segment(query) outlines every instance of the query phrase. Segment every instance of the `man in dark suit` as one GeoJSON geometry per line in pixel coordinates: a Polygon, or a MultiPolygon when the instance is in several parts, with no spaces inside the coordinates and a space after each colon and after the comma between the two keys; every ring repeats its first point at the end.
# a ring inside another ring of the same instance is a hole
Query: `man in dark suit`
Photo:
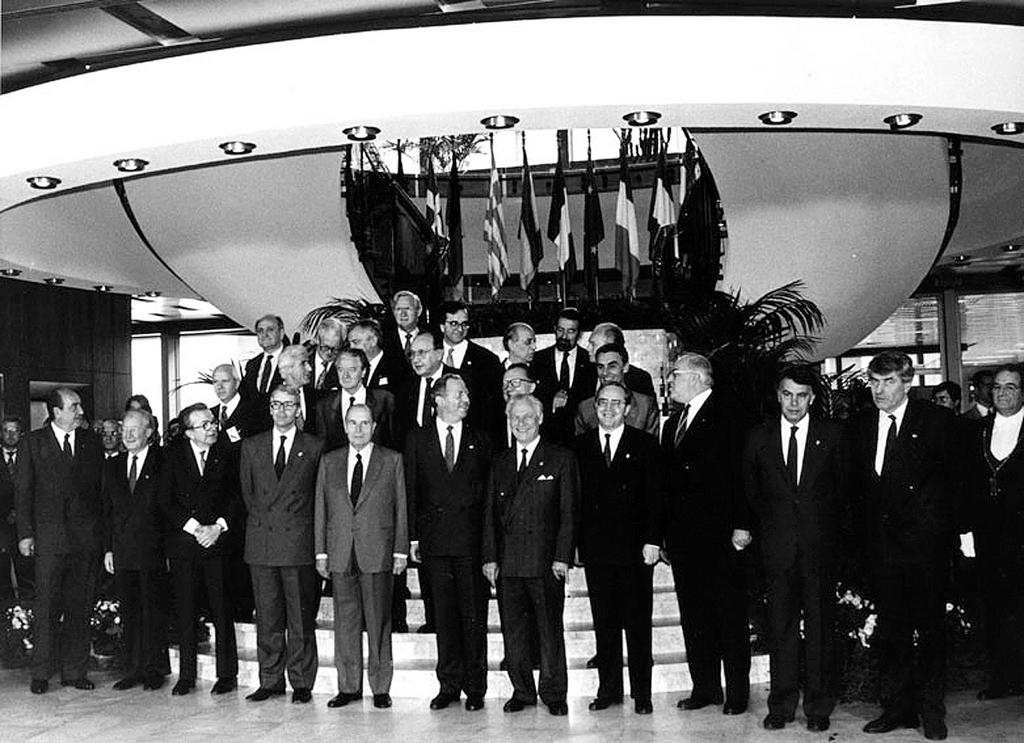
{"type": "Polygon", "coordinates": [[[237,444],[243,439],[269,429],[272,422],[265,408],[261,408],[257,401],[244,399],[239,392],[240,382],[237,375],[237,371],[233,364],[226,363],[216,366],[212,374],[214,392],[219,402],[210,409],[218,423],[219,440],[223,445],[237,444]]]}
{"type": "MultiPolygon", "coordinates": [[[[608,344],[616,344],[625,347],[625,337],[621,328],[616,324],[609,322],[603,322],[596,325],[591,332],[588,341],[588,345],[591,361],[597,363],[597,351],[602,347],[608,344]]],[[[657,400],[651,375],[643,369],[635,365],[630,365],[624,374],[623,383],[631,392],[646,395],[657,400]]]]}
{"type": "Polygon", "coordinates": [[[698,354],[684,353],[676,361],[671,376],[670,395],[682,408],[670,416],[663,428],[661,450],[666,469],[664,493],[666,505],[666,548],[671,564],[680,611],[687,658],[693,685],[691,696],[678,702],[677,707],[691,711],[722,702],[721,675],[724,667],[726,685],[723,712],[729,715],[743,714],[748,706],[750,657],[745,581],[745,548],[750,542],[748,507],[743,497],[740,467],[745,426],[741,416],[723,395],[712,391],[713,379],[710,361],[698,354]]]}
{"type": "Polygon", "coordinates": [[[578,345],[580,334],[579,310],[569,307],[560,310],[556,319],[555,344],[535,353],[531,370],[533,379],[537,380],[536,396],[544,405],[545,433],[553,442],[565,445],[570,445],[574,437],[574,420],[577,408],[581,401],[593,395],[597,382],[596,371],[585,349],[578,345]]]}
{"type": "Polygon", "coordinates": [[[367,361],[362,351],[356,348],[346,348],[339,353],[335,362],[340,388],[330,393],[317,403],[317,418],[316,429],[326,442],[325,451],[331,451],[347,444],[344,421],[348,408],[356,404],[364,404],[369,407],[375,424],[373,443],[391,447],[394,412],[394,399],[391,393],[383,389],[368,389],[364,384],[367,361]]]}
{"type": "Polygon", "coordinates": [[[622,635],[625,630],[629,662],[630,691],[637,714],[651,714],[653,567],[659,558],[662,539],[662,510],[660,456],[655,436],[626,425],[631,393],[619,381],[604,382],[596,395],[598,426],[576,438],[574,446],[580,470],[581,488],[579,554],[584,567],[594,623],[599,681],[597,696],[588,706],[594,712],[622,702],[622,635]]]}
{"type": "Polygon", "coordinates": [[[947,734],[944,701],[946,668],[945,597],[952,543],[952,498],[960,478],[957,466],[961,453],[955,450],[954,418],[950,411],[925,401],[907,399],[915,377],[911,358],[900,352],[882,352],[868,363],[869,384],[875,408],[863,411],[850,420],[852,492],[861,497],[866,529],[865,547],[877,613],[877,625],[871,642],[879,657],[879,693],[884,713],[864,727],[866,733],[885,733],[902,726],[916,727],[920,716],[926,739],[944,739],[947,734]]]}
{"type": "MultiPolygon", "coordinates": [[[[630,368],[628,352],[623,345],[609,344],[599,348],[595,354],[599,384],[617,383],[626,386],[624,378],[630,368]]],[[[631,391],[631,401],[625,420],[625,425],[642,430],[657,438],[660,426],[660,411],[656,400],[651,396],[631,391]]],[[[580,403],[575,416],[574,429],[577,435],[597,427],[599,423],[599,412],[595,405],[595,397],[589,397],[580,403]]]]}
{"type": "Polygon", "coordinates": [[[258,319],[254,327],[258,343],[262,351],[247,362],[240,387],[240,394],[247,399],[263,396],[264,403],[269,397],[270,391],[283,382],[278,367],[279,355],[284,348],[287,340],[284,334],[284,322],[278,315],[268,314],[258,319]]]}
{"type": "Polygon", "coordinates": [[[22,555],[18,549],[16,521],[14,475],[20,455],[20,448],[23,432],[20,417],[8,415],[4,417],[0,431],[0,600],[15,598],[15,584],[18,596],[22,599],[31,597],[34,584],[32,577],[32,559],[22,555]],[[11,581],[11,571],[13,565],[16,583],[11,581]]]}
{"type": "Polygon", "coordinates": [[[514,695],[503,705],[504,712],[516,712],[536,703],[538,693],[552,715],[566,715],[567,674],[562,614],[565,595],[565,583],[574,550],[574,532],[579,499],[579,476],[575,457],[569,449],[543,441],[539,435],[544,409],[538,398],[528,395],[511,400],[506,412],[516,438],[516,446],[497,456],[492,465],[485,508],[482,556],[484,574],[492,585],[496,584],[505,607],[502,631],[514,695]],[[535,623],[539,635],[541,660],[539,683],[535,687],[528,647],[531,622],[535,623]]]}
{"type": "Polygon", "coordinates": [[[231,471],[232,457],[217,443],[218,427],[212,413],[204,404],[198,403],[183,409],[181,416],[186,438],[167,448],[160,474],[158,501],[165,532],[165,551],[169,560],[176,607],[176,626],[179,639],[179,679],[171,693],[176,696],[189,694],[195,687],[197,672],[197,650],[196,627],[200,590],[205,587],[215,631],[217,681],[211,689],[212,694],[227,693],[237,688],[237,653],[232,611],[227,599],[222,537],[229,528],[228,518],[235,511],[232,501],[239,496],[233,489],[238,473],[231,471]]]}
{"type": "Polygon", "coordinates": [[[272,392],[269,405],[274,429],[242,441],[240,468],[241,494],[248,512],[246,533],[245,560],[250,568],[256,603],[257,655],[260,671],[259,688],[247,696],[249,700],[259,702],[284,693],[286,666],[293,693],[293,703],[309,703],[317,674],[318,660],[315,632],[318,607],[317,578],[314,567],[313,528],[315,482],[324,441],[296,429],[295,420],[298,410],[298,392],[282,386],[272,392]]]}
{"type": "Polygon", "coordinates": [[[36,556],[35,642],[30,690],[38,695],[47,692],[49,676],[59,667],[62,685],[88,690],[95,686],[86,676],[90,650],[90,620],[94,587],[101,559],[102,479],[103,449],[94,432],[79,427],[84,415],[79,394],[64,386],[51,392],[46,401],[50,422],[26,437],[15,471],[15,501],[20,552],[24,557],[36,556]]]}
{"type": "Polygon", "coordinates": [[[437,674],[441,689],[430,705],[431,709],[442,709],[458,701],[463,690],[467,695],[466,710],[482,710],[487,686],[487,614],[490,591],[480,569],[484,503],[491,456],[490,440],[464,422],[472,402],[462,377],[450,374],[442,376],[431,391],[436,410],[434,425],[413,430],[406,444],[404,457],[412,556],[430,576],[438,653],[437,674]]]}
{"type": "Polygon", "coordinates": [[[505,423],[501,405],[501,381],[503,368],[497,356],[486,348],[467,339],[470,325],[468,308],[463,302],[445,302],[439,311],[440,325],[444,338],[443,361],[445,366],[456,370],[465,381],[474,402],[467,422],[492,437],[496,436],[503,428],[505,423]]]}
{"type": "Polygon", "coordinates": [[[533,360],[536,350],[536,337],[534,329],[528,324],[523,322],[516,322],[509,325],[503,336],[502,342],[508,356],[502,361],[502,365],[505,370],[515,364],[521,364],[529,367],[533,360]]]}
{"type": "Polygon", "coordinates": [[[1024,682],[1024,550],[1024,445],[1021,438],[1024,431],[1024,381],[1019,365],[1001,367],[995,370],[992,391],[995,413],[974,429],[968,449],[972,503],[972,525],[985,603],[985,625],[989,664],[988,685],[978,693],[979,700],[996,699],[1021,692],[1024,682]]]}
{"type": "Polygon", "coordinates": [[[367,674],[376,708],[391,707],[390,687],[393,675],[391,644],[391,616],[392,578],[406,569],[409,546],[406,491],[402,460],[400,453],[372,443],[374,424],[368,406],[356,404],[345,413],[349,445],[322,456],[316,485],[315,534],[316,567],[321,576],[332,579],[335,629],[335,655],[339,692],[327,705],[336,709],[361,698],[363,673],[362,626],[366,627],[369,649],[367,674]]]}
{"type": "Polygon", "coordinates": [[[969,421],[977,421],[986,419],[993,414],[993,391],[994,375],[991,369],[983,369],[976,372],[971,379],[971,407],[965,412],[963,417],[969,421]]]}
{"type": "Polygon", "coordinates": [[[774,731],[793,721],[800,696],[800,669],[802,656],[805,672],[803,707],[809,731],[827,731],[835,701],[834,695],[832,635],[835,599],[835,546],[839,539],[838,524],[843,502],[846,466],[840,427],[810,413],[820,381],[808,366],[793,365],[781,370],[776,391],[782,415],[754,428],[748,435],[741,464],[746,496],[757,519],[757,536],[765,573],[770,644],[771,687],[768,699],[768,714],[762,726],[774,731]]]}
{"type": "Polygon", "coordinates": [[[316,393],[311,384],[312,374],[312,366],[309,361],[307,349],[303,346],[297,344],[286,347],[281,353],[278,368],[282,378],[282,384],[289,389],[298,392],[300,406],[296,419],[296,425],[299,429],[312,434],[317,433],[316,406],[317,398],[316,393]]]}
{"type": "Polygon", "coordinates": [[[420,331],[419,322],[422,312],[422,302],[416,294],[407,290],[401,290],[395,293],[391,301],[391,308],[394,321],[394,327],[388,329],[382,344],[383,348],[397,357],[406,358],[411,348],[412,341],[420,331]]]}
{"type": "Polygon", "coordinates": [[[338,353],[343,347],[345,343],[345,324],[337,317],[329,316],[322,320],[316,332],[317,342],[307,344],[308,357],[312,366],[311,385],[314,391],[314,398],[319,399],[339,387],[335,362],[338,353]]]}
{"type": "Polygon", "coordinates": [[[105,567],[114,577],[120,604],[126,656],[126,674],[113,685],[116,690],[126,690],[141,684],[148,691],[163,687],[165,670],[168,666],[167,619],[164,598],[166,582],[163,537],[157,505],[161,449],[148,444],[154,425],[152,416],[142,409],[125,412],[122,424],[122,439],[126,451],[105,462],[103,475],[105,567]]]}
{"type": "Polygon", "coordinates": [[[363,351],[367,360],[367,367],[365,384],[368,389],[383,389],[395,394],[412,374],[410,363],[403,352],[383,348],[383,332],[379,324],[374,320],[361,320],[356,322],[349,328],[348,341],[351,347],[363,351]]]}

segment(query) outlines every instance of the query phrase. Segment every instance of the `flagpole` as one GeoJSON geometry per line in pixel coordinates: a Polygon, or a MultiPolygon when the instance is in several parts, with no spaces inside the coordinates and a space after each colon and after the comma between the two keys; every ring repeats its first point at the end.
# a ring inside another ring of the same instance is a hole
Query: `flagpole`
{"type": "MultiPolygon", "coordinates": [[[[600,306],[600,293],[599,262],[599,254],[595,259],[595,279],[593,284],[595,305],[598,307],[600,306]]],[[[593,168],[591,142],[591,131],[589,127],[587,130],[587,153],[588,165],[590,169],[590,175],[593,176],[593,168]]],[[[596,184],[591,180],[587,187],[593,185],[596,189],[596,184]]],[[[584,228],[586,231],[586,224],[584,228]]],[[[586,262],[586,255],[584,259],[586,262]]]]}

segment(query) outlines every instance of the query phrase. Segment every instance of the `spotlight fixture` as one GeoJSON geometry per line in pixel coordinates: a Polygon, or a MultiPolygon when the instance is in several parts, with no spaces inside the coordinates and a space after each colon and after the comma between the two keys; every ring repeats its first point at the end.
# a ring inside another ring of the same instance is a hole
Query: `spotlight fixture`
{"type": "Polygon", "coordinates": [[[103,284],[99,285],[94,285],[93,288],[97,291],[103,293],[107,293],[111,291],[111,286],[103,284]]]}
{"type": "Polygon", "coordinates": [[[1024,133],[1024,121],[1007,121],[995,125],[991,127],[992,131],[999,135],[1006,136],[1024,133]]]}
{"type": "Polygon", "coordinates": [[[962,265],[966,264],[970,261],[970,257],[963,254],[961,254],[954,257],[954,263],[958,265],[962,265]]]}
{"type": "Polygon", "coordinates": [[[922,115],[915,113],[901,113],[883,118],[883,123],[887,124],[891,130],[895,131],[908,128],[917,124],[923,119],[922,115]]]}
{"type": "Polygon", "coordinates": [[[147,160],[139,158],[124,158],[113,161],[113,164],[120,172],[139,172],[144,170],[149,164],[147,160]]]}
{"type": "Polygon", "coordinates": [[[778,126],[790,124],[798,115],[796,112],[783,110],[775,110],[759,114],[758,119],[764,124],[770,126],[778,126]]]}
{"type": "Polygon", "coordinates": [[[143,296],[150,298],[155,298],[161,296],[162,292],[158,291],[151,290],[143,293],[143,296]]]}
{"type": "Polygon", "coordinates": [[[494,115],[482,119],[480,123],[488,130],[497,130],[513,128],[521,120],[517,117],[508,115],[494,115]]]}
{"type": "Polygon", "coordinates": [[[43,279],[45,283],[52,286],[60,285],[64,283],[66,279],[59,277],[47,277],[43,279]]]}
{"type": "Polygon", "coordinates": [[[343,132],[349,140],[358,142],[374,140],[381,130],[377,127],[361,125],[344,128],[343,132]]]}
{"type": "Polygon", "coordinates": [[[62,181],[58,178],[50,176],[34,176],[26,179],[27,182],[32,188],[42,190],[51,190],[57,187],[62,181]]]}
{"type": "Polygon", "coordinates": [[[1008,244],[1003,247],[1003,251],[1009,253],[1014,252],[1018,252],[1021,248],[1021,244],[1008,244]]]}
{"type": "Polygon", "coordinates": [[[244,155],[253,151],[256,147],[255,143],[240,141],[226,141],[219,145],[225,154],[232,155],[244,155]]]}
{"type": "Polygon", "coordinates": [[[644,126],[651,126],[657,123],[661,116],[660,112],[650,111],[634,111],[623,116],[623,120],[631,126],[639,127],[644,126]]]}
{"type": "Polygon", "coordinates": [[[19,269],[11,268],[6,268],[1,270],[0,269],[0,274],[6,277],[14,277],[18,276],[23,272],[19,269]]]}

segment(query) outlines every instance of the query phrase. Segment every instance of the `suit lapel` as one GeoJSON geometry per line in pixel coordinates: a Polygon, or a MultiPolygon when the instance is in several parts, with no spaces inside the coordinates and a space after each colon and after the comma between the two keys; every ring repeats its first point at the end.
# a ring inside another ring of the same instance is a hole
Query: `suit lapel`
{"type": "MultiPolygon", "coordinates": [[[[296,430],[291,449],[286,461],[286,465],[281,477],[277,482],[273,500],[278,499],[287,489],[290,485],[292,480],[296,477],[305,453],[305,435],[302,431],[296,430]]],[[[273,473],[275,477],[277,473],[273,473]]]]}
{"type": "Polygon", "coordinates": [[[768,454],[769,460],[773,466],[777,468],[781,476],[785,481],[789,482],[789,475],[785,459],[782,450],[782,437],[781,424],[777,418],[769,427],[767,445],[769,449],[768,454]]]}
{"type": "Polygon", "coordinates": [[[382,470],[381,455],[378,447],[375,446],[368,463],[364,468],[363,481],[358,500],[355,506],[355,510],[358,511],[370,496],[380,479],[380,474],[382,470]]]}
{"type": "Polygon", "coordinates": [[[813,482],[822,467],[824,460],[824,451],[821,427],[812,416],[809,423],[801,472],[799,489],[803,490],[806,483],[813,482]]]}

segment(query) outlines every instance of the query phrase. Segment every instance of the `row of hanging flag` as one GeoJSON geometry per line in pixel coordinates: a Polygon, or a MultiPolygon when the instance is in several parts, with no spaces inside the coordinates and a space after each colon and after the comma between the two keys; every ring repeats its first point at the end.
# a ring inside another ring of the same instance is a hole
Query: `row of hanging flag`
{"type": "MultiPolygon", "coordinates": [[[[703,168],[702,157],[691,135],[683,129],[686,142],[680,167],[680,195],[678,203],[674,197],[667,164],[668,140],[663,134],[660,139],[648,219],[649,242],[648,257],[658,268],[663,262],[679,259],[678,236],[685,228],[687,200],[700,180],[703,168]]],[[[641,259],[640,235],[627,158],[629,139],[624,135],[620,140],[618,191],[615,210],[615,267],[620,271],[622,292],[628,298],[635,299],[641,259]]],[[[448,213],[443,212],[433,161],[428,164],[426,188],[426,217],[438,245],[450,245],[443,274],[449,284],[461,283],[461,216],[458,196],[460,189],[457,165],[453,160],[449,186],[448,213]]],[[[505,190],[495,163],[492,134],[490,177],[482,235],[488,250],[488,274],[492,297],[496,296],[512,272],[503,203],[505,190]]],[[[544,252],[535,188],[526,152],[524,133],[522,147],[522,201],[517,236],[520,245],[518,270],[520,287],[529,293],[535,281],[544,252]]],[[[569,197],[562,162],[559,156],[553,179],[546,234],[557,250],[561,297],[565,297],[578,272],[574,239],[568,205],[569,197]]],[[[584,281],[588,295],[596,300],[598,283],[598,246],[605,238],[604,224],[589,142],[587,164],[583,182],[584,214],[583,227],[584,281]]]]}

